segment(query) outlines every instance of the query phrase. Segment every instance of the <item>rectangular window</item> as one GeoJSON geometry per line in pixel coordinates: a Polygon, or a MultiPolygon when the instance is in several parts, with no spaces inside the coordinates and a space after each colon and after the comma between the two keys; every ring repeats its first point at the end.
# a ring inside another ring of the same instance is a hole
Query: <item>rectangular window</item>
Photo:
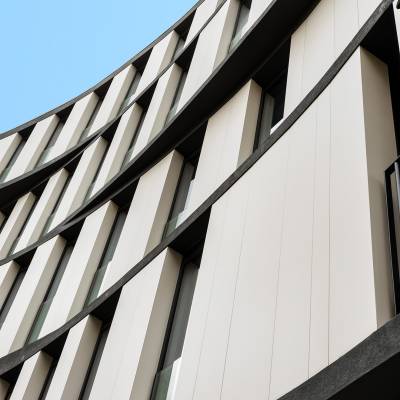
{"type": "Polygon", "coordinates": [[[37,313],[28,336],[26,343],[30,343],[36,340],[39,336],[42,327],[48,312],[58,288],[73,250],[74,246],[73,244],[67,244],[57,266],[52,279],[48,287],[42,303],[37,313]]]}
{"type": "Polygon", "coordinates": [[[178,84],[175,93],[171,106],[170,110],[167,115],[165,123],[165,125],[175,116],[177,109],[181,96],[185,83],[187,76],[187,71],[183,70],[182,70],[178,84]]]}
{"type": "Polygon", "coordinates": [[[103,99],[101,98],[99,98],[96,105],[88,122],[88,123],[83,131],[82,132],[79,141],[80,142],[84,141],[89,135],[90,130],[98,114],[103,101],[103,99]]]}
{"type": "Polygon", "coordinates": [[[103,252],[102,256],[95,274],[85,302],[85,306],[89,304],[94,301],[97,297],[104,277],[109,264],[113,258],[117,244],[121,234],[127,215],[127,210],[124,209],[119,211],[116,217],[103,252]]]}
{"type": "Polygon", "coordinates": [[[38,197],[35,197],[34,201],[26,218],[17,236],[14,240],[12,245],[8,253],[9,256],[14,253],[15,248],[16,248],[19,241],[24,231],[33,212],[36,206],[38,201],[38,197]]]}
{"type": "Polygon", "coordinates": [[[137,70],[136,69],[135,75],[131,83],[126,96],[120,108],[119,112],[120,112],[131,103],[134,98],[135,94],[141,78],[142,74],[137,70]]]}
{"type": "Polygon", "coordinates": [[[5,182],[9,174],[11,169],[14,165],[25,144],[25,140],[21,138],[21,140],[18,146],[14,152],[11,158],[3,171],[0,176],[0,183],[1,183],[5,182]]]}
{"type": "Polygon", "coordinates": [[[104,152],[100,161],[96,172],[89,186],[84,199],[83,203],[85,203],[91,196],[93,192],[94,187],[97,179],[105,160],[110,144],[111,143],[107,142],[105,147],[104,152]]]}
{"type": "Polygon", "coordinates": [[[38,398],[38,400],[42,400],[46,399],[47,394],[55,372],[59,359],[57,358],[53,358],[50,368],[48,372],[44,383],[40,394],[38,398]]]}
{"type": "Polygon", "coordinates": [[[41,235],[42,236],[48,233],[49,229],[54,218],[57,212],[69,184],[72,177],[73,176],[70,172],[65,182],[62,190],[59,195],[55,205],[54,206],[43,228],[41,235]]]}
{"type": "Polygon", "coordinates": [[[186,219],[186,210],[188,205],[196,171],[199,156],[199,152],[185,160],[182,168],[181,175],[177,187],[170,215],[164,231],[164,237],[168,235],[186,219]]]}
{"type": "Polygon", "coordinates": [[[128,164],[131,158],[137,139],[140,133],[140,131],[143,125],[147,110],[143,110],[140,117],[139,121],[133,135],[129,146],[121,166],[121,169],[126,165],[128,164]]]}
{"type": "Polygon", "coordinates": [[[110,328],[110,323],[103,323],[96,345],[95,349],[93,353],[91,361],[79,396],[79,400],[88,400],[93,384],[99,365],[104,349],[106,343],[110,328]]]}
{"type": "Polygon", "coordinates": [[[246,26],[248,19],[251,5],[251,1],[240,1],[240,4],[236,20],[235,26],[230,45],[229,50],[230,51],[235,47],[240,40],[243,34],[244,27],[246,26]]]}
{"type": "Polygon", "coordinates": [[[185,44],[185,38],[183,38],[180,34],[173,54],[172,59],[173,60],[174,60],[176,56],[180,53],[183,48],[185,44]]]}
{"type": "Polygon", "coordinates": [[[174,370],[176,370],[181,356],[185,337],[191,308],[197,277],[200,260],[198,259],[182,265],[175,293],[174,300],[164,341],[164,348],[160,360],[159,371],[156,375],[151,400],[166,400],[168,398],[168,390],[174,375],[174,370]]]}
{"type": "Polygon", "coordinates": [[[258,121],[256,134],[255,141],[255,148],[258,148],[262,142],[269,138],[273,124],[274,111],[275,107],[275,99],[265,91],[263,91],[260,105],[258,121]]]}
{"type": "Polygon", "coordinates": [[[64,126],[64,122],[60,119],[56,127],[40,157],[37,163],[36,164],[35,168],[46,163],[49,159],[49,155],[61,132],[64,126]]]}
{"type": "Polygon", "coordinates": [[[26,268],[20,268],[11,288],[3,305],[0,310],[0,330],[6,318],[15,298],[21,285],[24,278],[26,272],[26,268]]]}

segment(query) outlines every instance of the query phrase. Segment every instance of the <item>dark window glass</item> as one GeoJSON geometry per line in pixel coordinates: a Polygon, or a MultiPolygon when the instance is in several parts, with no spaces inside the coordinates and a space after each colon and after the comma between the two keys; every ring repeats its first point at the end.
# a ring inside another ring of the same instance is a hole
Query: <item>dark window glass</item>
{"type": "Polygon", "coordinates": [[[60,120],[57,125],[46,146],[37,162],[36,167],[46,163],[48,160],[49,155],[51,150],[56,142],[64,126],[64,122],[60,120]]]}
{"type": "Polygon", "coordinates": [[[99,98],[86,127],[85,128],[82,132],[81,136],[79,140],[80,142],[87,138],[89,136],[89,132],[97,116],[103,101],[104,100],[99,98]]]}
{"type": "Polygon", "coordinates": [[[136,71],[135,75],[131,83],[126,96],[122,104],[121,103],[120,111],[130,104],[132,101],[135,95],[138,86],[142,75],[139,71],[136,71]]]}
{"type": "Polygon", "coordinates": [[[48,312],[63,276],[74,247],[73,244],[68,244],[65,248],[63,253],[59,261],[56,269],[54,273],[45,295],[42,303],[37,313],[26,342],[26,343],[30,343],[36,340],[39,336],[42,327],[48,312]]]}
{"type": "Polygon", "coordinates": [[[244,2],[243,0],[240,4],[238,12],[234,30],[229,50],[232,50],[237,44],[240,40],[242,36],[243,32],[243,30],[248,20],[250,10],[250,6],[249,2],[244,2]]]}
{"type": "Polygon", "coordinates": [[[183,70],[182,70],[181,74],[175,93],[171,106],[170,110],[167,115],[165,124],[166,124],[173,118],[176,113],[177,109],[182,93],[187,76],[187,72],[183,70]]]}
{"type": "Polygon", "coordinates": [[[106,145],[106,149],[105,147],[104,152],[101,159],[96,172],[94,176],[90,185],[89,186],[87,191],[83,202],[85,202],[89,199],[93,192],[94,186],[105,160],[108,150],[110,144],[107,141],[106,145]]]}
{"type": "Polygon", "coordinates": [[[25,144],[25,140],[21,139],[21,140],[18,146],[14,152],[11,158],[3,171],[0,176],[0,183],[4,183],[7,178],[9,174],[11,169],[15,163],[25,144]]]}
{"type": "Polygon", "coordinates": [[[164,237],[173,231],[186,217],[185,213],[190,197],[191,191],[195,176],[198,160],[198,155],[189,159],[184,162],[182,169],[180,178],[176,189],[175,196],[168,221],[165,228],[164,233],[164,237]]]}
{"type": "Polygon", "coordinates": [[[37,204],[39,198],[35,197],[34,203],[33,203],[27,216],[16,238],[15,238],[11,247],[8,254],[9,255],[13,254],[16,247],[24,231],[37,204]]]}
{"type": "Polygon", "coordinates": [[[96,299],[107,268],[113,257],[127,216],[127,210],[122,210],[118,212],[116,217],[105,247],[102,256],[95,274],[89,291],[85,303],[86,306],[96,299]]]}
{"type": "Polygon", "coordinates": [[[58,362],[58,359],[53,359],[49,370],[47,374],[46,379],[43,386],[42,390],[39,396],[38,400],[44,400],[46,397],[53,378],[58,362]]]}
{"type": "Polygon", "coordinates": [[[79,400],[87,400],[89,397],[102,355],[106,343],[110,328],[110,324],[106,324],[108,325],[102,327],[99,337],[97,341],[95,349],[93,353],[90,365],[88,370],[80,393],[79,400]]]}
{"type": "Polygon", "coordinates": [[[54,206],[51,213],[48,218],[44,226],[42,231],[41,236],[45,235],[48,232],[55,215],[56,214],[68,186],[70,182],[72,175],[73,174],[69,174],[65,182],[62,190],[60,193],[55,205],[54,206]]]}
{"type": "Polygon", "coordinates": [[[136,128],[131,140],[130,144],[124,158],[123,162],[121,166],[121,170],[126,164],[128,164],[131,158],[135,145],[144,121],[146,114],[147,110],[143,110],[136,128]]]}
{"type": "Polygon", "coordinates": [[[21,285],[25,275],[26,270],[20,268],[11,288],[3,305],[1,308],[0,313],[0,328],[1,328],[6,318],[15,298],[21,285]]]}
{"type": "Polygon", "coordinates": [[[185,337],[196,283],[198,270],[198,266],[194,263],[189,263],[184,265],[181,271],[175,294],[174,303],[172,309],[164,343],[164,347],[160,362],[160,369],[156,376],[151,399],[154,400],[165,400],[167,397],[169,386],[174,369],[177,368],[176,362],[181,356],[185,337]]]}

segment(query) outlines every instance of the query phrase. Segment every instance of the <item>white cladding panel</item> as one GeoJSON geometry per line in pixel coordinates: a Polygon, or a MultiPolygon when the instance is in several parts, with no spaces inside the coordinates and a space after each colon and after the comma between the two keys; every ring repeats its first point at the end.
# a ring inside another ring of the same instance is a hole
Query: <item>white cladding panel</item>
{"type": "MultiPolygon", "coordinates": [[[[348,351],[393,316],[393,306],[384,298],[389,296],[386,287],[375,280],[376,273],[388,276],[386,253],[388,241],[373,239],[372,233],[369,198],[379,199],[380,194],[371,184],[384,160],[389,161],[393,153],[393,127],[390,118],[391,108],[382,107],[383,116],[369,123],[368,114],[376,101],[367,98],[372,94],[379,95],[388,107],[387,71],[373,57],[363,50],[358,50],[329,87],[280,141],[273,146],[243,178],[214,205],[207,236],[184,347],[176,399],[199,398],[265,398],[276,399],[348,351]],[[381,130],[385,143],[378,149],[367,141],[381,130]]],[[[380,221],[375,212],[375,222],[380,227],[384,222],[384,204],[378,202],[380,221]]]]}
{"type": "Polygon", "coordinates": [[[134,277],[122,290],[115,314],[90,396],[90,400],[125,399],[148,399],[150,394],[159,359],[177,280],[181,260],[181,256],[168,248],[149,264],[147,268],[134,277]],[[131,340],[126,340],[127,336],[131,340]]]}
{"type": "Polygon", "coordinates": [[[379,4],[381,0],[321,0],[314,10],[295,32],[292,36],[285,107],[285,115],[289,114],[299,103],[320,79],[353,38],[379,4]]]}

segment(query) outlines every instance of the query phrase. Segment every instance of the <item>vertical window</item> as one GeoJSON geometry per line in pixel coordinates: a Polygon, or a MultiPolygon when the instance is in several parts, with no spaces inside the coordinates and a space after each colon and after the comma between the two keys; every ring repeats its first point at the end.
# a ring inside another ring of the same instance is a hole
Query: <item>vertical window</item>
{"type": "Polygon", "coordinates": [[[9,251],[8,254],[9,255],[13,254],[16,247],[26,227],[35,208],[38,201],[38,197],[35,197],[35,199],[25,220],[17,236],[14,240],[12,245],[11,246],[9,251]]]}
{"type": "Polygon", "coordinates": [[[99,263],[90,288],[85,302],[85,306],[91,303],[97,298],[104,276],[109,264],[113,258],[117,244],[121,234],[127,215],[127,210],[124,209],[119,211],[116,217],[101,258],[99,263]]]}
{"type": "Polygon", "coordinates": [[[9,174],[11,169],[15,163],[25,144],[25,140],[21,138],[21,140],[18,146],[14,152],[11,158],[3,171],[0,176],[0,183],[1,183],[5,182],[9,174]]]}
{"type": "Polygon", "coordinates": [[[92,195],[95,184],[96,181],[103,165],[107,154],[110,144],[107,140],[106,144],[106,148],[105,146],[104,152],[98,166],[95,174],[90,184],[85,196],[83,203],[85,203],[91,196],[92,195]]]}
{"type": "Polygon", "coordinates": [[[103,99],[101,98],[99,98],[95,107],[89,120],[87,125],[83,131],[79,140],[79,142],[81,142],[89,136],[89,132],[98,114],[103,101],[103,99]]]}
{"type": "Polygon", "coordinates": [[[11,288],[3,305],[0,310],[0,328],[1,328],[6,318],[14,300],[16,296],[24,278],[26,270],[20,267],[20,268],[11,288]]]}
{"type": "Polygon", "coordinates": [[[123,162],[121,166],[121,170],[126,164],[128,164],[131,158],[137,139],[140,133],[140,131],[143,125],[147,110],[143,110],[140,117],[139,121],[133,135],[127,151],[124,158],[123,162]]]}
{"type": "Polygon", "coordinates": [[[229,50],[232,50],[240,40],[243,34],[243,30],[248,20],[250,10],[251,2],[252,1],[247,1],[241,0],[237,16],[234,30],[230,45],[229,50]]]}
{"type": "Polygon", "coordinates": [[[95,349],[93,353],[89,368],[86,375],[79,397],[79,400],[88,400],[93,384],[98,368],[104,349],[106,343],[110,328],[110,323],[105,324],[103,323],[96,345],[95,349]]]}
{"type": "Polygon", "coordinates": [[[136,70],[135,75],[131,83],[126,96],[120,108],[120,112],[127,106],[130,104],[134,97],[142,75],[138,70],[136,70]]]}
{"type": "Polygon", "coordinates": [[[48,142],[39,159],[35,167],[37,167],[41,165],[46,163],[48,161],[50,152],[57,140],[64,126],[64,122],[60,119],[55,129],[48,142]]]}
{"type": "Polygon", "coordinates": [[[258,148],[262,142],[269,138],[273,124],[274,113],[275,107],[275,99],[264,90],[263,92],[260,104],[259,114],[256,134],[255,139],[255,148],[258,148]]]}
{"type": "Polygon", "coordinates": [[[189,159],[185,160],[175,194],[175,196],[171,210],[169,219],[166,225],[164,232],[164,237],[173,231],[186,217],[185,213],[187,206],[189,202],[191,191],[193,184],[195,176],[199,156],[198,152],[195,156],[191,156],[189,159]]]}
{"type": "Polygon", "coordinates": [[[171,106],[170,110],[167,115],[165,124],[166,124],[173,118],[176,113],[177,107],[179,103],[183,89],[187,76],[187,71],[183,70],[182,70],[178,84],[175,93],[171,106]]]}
{"type": "Polygon", "coordinates": [[[170,383],[178,364],[181,356],[189,318],[197,277],[199,260],[183,264],[178,281],[175,293],[174,300],[164,341],[164,346],[159,365],[159,370],[156,376],[151,398],[153,400],[166,400],[170,383]]]}
{"type": "Polygon", "coordinates": [[[180,35],[179,36],[173,55],[172,57],[172,61],[180,52],[183,48],[185,44],[185,38],[180,35]]]}
{"type": "Polygon", "coordinates": [[[71,179],[72,175],[70,172],[65,182],[62,190],[59,195],[55,205],[54,206],[43,228],[41,235],[42,236],[48,233],[50,227],[55,215],[56,215],[57,211],[64,196],[71,179]]]}
{"type": "Polygon", "coordinates": [[[67,244],[57,266],[52,279],[48,287],[42,303],[40,306],[33,323],[30,331],[28,335],[26,343],[30,343],[36,340],[39,336],[42,327],[48,312],[63,276],[74,247],[73,244],[67,244]]]}
{"type": "Polygon", "coordinates": [[[46,399],[47,394],[55,372],[58,362],[58,358],[54,358],[52,361],[50,368],[48,372],[40,394],[38,398],[38,400],[42,400],[46,399]]]}

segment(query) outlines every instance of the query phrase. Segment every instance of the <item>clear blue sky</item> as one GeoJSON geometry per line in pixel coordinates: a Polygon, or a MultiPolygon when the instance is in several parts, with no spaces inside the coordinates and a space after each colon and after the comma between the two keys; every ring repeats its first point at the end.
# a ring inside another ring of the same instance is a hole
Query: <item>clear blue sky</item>
{"type": "Polygon", "coordinates": [[[5,0],[0,2],[0,46],[2,55],[0,59],[0,132],[4,132],[53,108],[76,96],[98,82],[142,49],[182,16],[195,4],[197,0],[63,0],[5,0]]]}

